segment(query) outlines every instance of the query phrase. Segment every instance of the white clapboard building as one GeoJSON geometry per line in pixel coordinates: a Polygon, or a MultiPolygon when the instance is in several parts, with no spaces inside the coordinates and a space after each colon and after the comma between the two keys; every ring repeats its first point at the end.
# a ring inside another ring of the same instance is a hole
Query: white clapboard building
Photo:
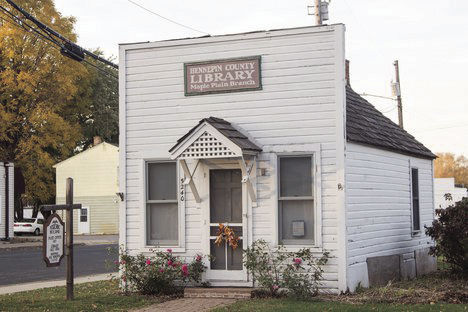
{"type": "Polygon", "coordinates": [[[7,240],[14,237],[14,233],[13,229],[14,223],[14,164],[11,162],[0,162],[0,240],[7,240]]]}
{"type": "Polygon", "coordinates": [[[433,154],[412,136],[400,128],[352,90],[345,78],[345,26],[339,25],[297,28],[146,43],[122,44],[120,50],[120,191],[123,195],[120,213],[120,242],[129,253],[150,255],[153,250],[170,248],[178,255],[190,257],[196,254],[214,255],[204,277],[214,285],[253,285],[242,263],[242,249],[214,245],[217,226],[222,223],[235,230],[244,249],[257,239],[264,239],[274,247],[283,243],[290,251],[309,246],[318,255],[329,250],[331,258],[325,267],[323,287],[334,292],[353,290],[357,287],[383,283],[390,279],[412,277],[434,269],[435,260],[426,253],[431,241],[424,233],[424,225],[429,225],[434,217],[433,174],[433,154]]]}

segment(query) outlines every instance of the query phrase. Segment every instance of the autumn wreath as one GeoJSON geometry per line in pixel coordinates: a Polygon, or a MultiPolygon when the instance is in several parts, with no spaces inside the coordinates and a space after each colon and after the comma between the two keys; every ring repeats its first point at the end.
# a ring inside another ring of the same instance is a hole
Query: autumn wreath
{"type": "Polygon", "coordinates": [[[215,244],[219,246],[221,245],[223,241],[227,241],[225,242],[235,250],[238,246],[239,238],[232,229],[228,226],[220,223],[218,227],[217,238],[216,236],[215,244]]]}

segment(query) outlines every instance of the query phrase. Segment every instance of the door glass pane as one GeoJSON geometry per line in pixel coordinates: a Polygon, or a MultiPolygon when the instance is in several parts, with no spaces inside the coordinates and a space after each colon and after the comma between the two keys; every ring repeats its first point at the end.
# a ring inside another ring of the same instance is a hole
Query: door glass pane
{"type": "Polygon", "coordinates": [[[210,223],[226,223],[224,222],[238,223],[242,223],[242,195],[241,172],[237,170],[210,170],[210,223]]]}
{"type": "Polygon", "coordinates": [[[216,244],[214,239],[210,239],[210,256],[211,254],[210,268],[214,270],[225,270],[226,268],[226,249],[225,242],[224,242],[219,246],[216,244]]]}
{"type": "Polygon", "coordinates": [[[313,241],[314,237],[314,225],[313,204],[313,200],[284,200],[280,202],[281,240],[302,240],[313,241]]]}
{"type": "Polygon", "coordinates": [[[280,196],[283,197],[308,196],[312,196],[312,161],[311,157],[280,157],[280,196]]]}
{"type": "Polygon", "coordinates": [[[233,249],[232,247],[228,246],[227,251],[227,269],[230,270],[242,270],[243,268],[243,264],[242,260],[243,260],[242,240],[239,240],[237,249],[233,249]]]}
{"type": "Polygon", "coordinates": [[[176,198],[177,185],[176,166],[176,162],[162,162],[158,163],[148,163],[148,196],[147,194],[149,200],[175,200],[176,198]]]}
{"type": "Polygon", "coordinates": [[[81,209],[80,210],[80,222],[87,222],[87,209],[85,208],[81,209]]]}
{"type": "Polygon", "coordinates": [[[178,210],[177,203],[160,203],[156,204],[147,204],[147,243],[153,245],[161,244],[162,245],[173,245],[178,243],[178,210]]]}

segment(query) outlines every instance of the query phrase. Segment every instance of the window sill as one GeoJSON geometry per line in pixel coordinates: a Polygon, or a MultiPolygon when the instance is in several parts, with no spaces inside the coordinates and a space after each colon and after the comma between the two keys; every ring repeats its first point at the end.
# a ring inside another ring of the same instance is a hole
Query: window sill
{"type": "Polygon", "coordinates": [[[186,251],[185,247],[175,246],[164,246],[160,247],[154,246],[143,246],[140,250],[140,252],[146,253],[159,252],[166,252],[168,248],[172,250],[172,253],[182,253],[186,252],[186,251]]]}
{"type": "Polygon", "coordinates": [[[422,233],[421,230],[417,230],[419,231],[412,231],[412,232],[411,236],[414,237],[420,237],[422,233]]]}
{"type": "MultiPolygon", "coordinates": [[[[308,248],[309,249],[314,253],[323,253],[323,247],[319,246],[307,245],[283,245],[284,247],[284,249],[282,249],[286,252],[297,252],[301,250],[302,249],[308,248]]],[[[276,247],[276,251],[277,249],[279,247],[276,247]]]]}

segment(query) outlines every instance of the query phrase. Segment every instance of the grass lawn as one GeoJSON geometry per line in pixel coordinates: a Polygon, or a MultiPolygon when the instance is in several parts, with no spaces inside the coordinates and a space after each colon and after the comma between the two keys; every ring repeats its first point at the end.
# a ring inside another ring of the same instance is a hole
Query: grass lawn
{"type": "Polygon", "coordinates": [[[66,302],[66,287],[60,287],[48,288],[0,296],[0,311],[97,311],[126,311],[130,309],[141,307],[161,302],[166,298],[162,298],[143,296],[133,294],[128,296],[122,294],[119,290],[117,280],[111,281],[103,281],[77,284],[74,291],[75,299],[70,302],[66,302]]]}
{"type": "Polygon", "coordinates": [[[310,302],[288,299],[255,299],[247,301],[240,301],[232,305],[214,310],[215,312],[230,311],[240,312],[247,311],[254,311],[258,312],[267,311],[282,311],[286,312],[295,311],[330,311],[351,312],[380,311],[384,312],[389,311],[403,311],[408,312],[412,311],[417,312],[430,312],[461,311],[466,312],[468,309],[466,305],[448,304],[418,304],[414,305],[402,304],[356,304],[333,302],[310,302]]]}

